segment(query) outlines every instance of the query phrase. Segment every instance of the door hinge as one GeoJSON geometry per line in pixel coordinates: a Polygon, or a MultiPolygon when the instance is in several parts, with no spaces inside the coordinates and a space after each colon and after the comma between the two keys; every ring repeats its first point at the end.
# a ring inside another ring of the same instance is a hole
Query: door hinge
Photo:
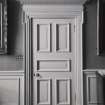
{"type": "Polygon", "coordinates": [[[75,105],[76,105],[76,92],[75,94],[75,105]]]}
{"type": "Polygon", "coordinates": [[[75,33],[76,26],[74,24],[74,31],[75,33]]]}

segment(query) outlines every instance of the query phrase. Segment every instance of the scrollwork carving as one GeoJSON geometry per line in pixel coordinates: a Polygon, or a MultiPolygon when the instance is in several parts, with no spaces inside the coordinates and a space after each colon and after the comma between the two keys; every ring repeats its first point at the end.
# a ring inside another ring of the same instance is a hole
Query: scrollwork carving
{"type": "Polygon", "coordinates": [[[6,54],[7,52],[7,2],[8,1],[4,0],[0,2],[0,54],[6,54]]]}

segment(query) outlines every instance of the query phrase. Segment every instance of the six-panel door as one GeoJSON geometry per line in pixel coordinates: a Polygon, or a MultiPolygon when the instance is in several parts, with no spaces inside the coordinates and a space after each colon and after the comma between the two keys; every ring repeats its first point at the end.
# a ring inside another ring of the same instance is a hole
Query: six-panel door
{"type": "Polygon", "coordinates": [[[75,54],[75,33],[74,29],[75,21],[74,19],[33,19],[32,22],[32,29],[33,49],[33,75],[34,73],[33,82],[33,105],[75,105],[75,71],[76,67],[75,60],[76,55],[75,54]]]}

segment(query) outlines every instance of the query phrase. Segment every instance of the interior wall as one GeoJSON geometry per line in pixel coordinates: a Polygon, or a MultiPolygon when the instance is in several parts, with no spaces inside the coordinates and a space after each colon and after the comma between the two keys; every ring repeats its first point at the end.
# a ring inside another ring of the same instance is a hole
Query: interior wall
{"type": "Polygon", "coordinates": [[[24,47],[24,36],[22,20],[22,5],[25,4],[72,4],[73,3],[78,4],[84,2],[84,0],[42,0],[44,1],[40,0],[7,0],[8,10],[7,9],[8,15],[8,39],[7,37],[8,43],[8,54],[2,55],[0,55],[0,68],[1,72],[3,70],[23,70],[23,63],[24,47]]]}
{"type": "MultiPolygon", "coordinates": [[[[67,1],[59,0],[39,0],[8,0],[8,54],[4,55],[0,55],[0,70],[22,70],[23,68],[23,61],[22,57],[24,54],[24,36],[22,20],[22,4],[36,4],[38,3],[43,4],[51,3],[58,4],[56,3],[63,4],[79,4],[85,2],[84,0],[65,0],[67,1]]],[[[105,55],[97,56],[97,17],[97,7],[95,1],[92,2],[92,3],[87,6],[87,21],[85,25],[85,32],[83,35],[83,43],[84,47],[83,52],[83,63],[84,69],[104,69],[105,67],[105,55]]]]}
{"type": "Polygon", "coordinates": [[[86,13],[87,15],[85,27],[85,32],[83,34],[83,44],[84,48],[83,51],[84,55],[83,57],[84,69],[105,69],[105,53],[103,53],[99,55],[97,55],[97,4],[96,0],[94,0],[94,1],[90,3],[90,4],[85,7],[87,7],[86,11],[87,11],[86,13]]]}
{"type": "Polygon", "coordinates": [[[23,31],[22,16],[22,6],[20,2],[15,0],[8,0],[7,4],[8,6],[7,12],[8,14],[8,33],[7,31],[8,35],[7,40],[8,54],[2,55],[0,55],[0,70],[23,70],[23,63],[24,47],[24,41],[23,37],[24,37],[23,31]]]}

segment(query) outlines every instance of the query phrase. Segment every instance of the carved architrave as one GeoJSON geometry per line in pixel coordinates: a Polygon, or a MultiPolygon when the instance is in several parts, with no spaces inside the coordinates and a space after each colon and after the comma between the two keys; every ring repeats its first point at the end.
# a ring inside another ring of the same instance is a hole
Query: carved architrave
{"type": "Polygon", "coordinates": [[[0,54],[6,54],[7,52],[7,1],[6,0],[2,0],[0,3],[0,54]]]}

